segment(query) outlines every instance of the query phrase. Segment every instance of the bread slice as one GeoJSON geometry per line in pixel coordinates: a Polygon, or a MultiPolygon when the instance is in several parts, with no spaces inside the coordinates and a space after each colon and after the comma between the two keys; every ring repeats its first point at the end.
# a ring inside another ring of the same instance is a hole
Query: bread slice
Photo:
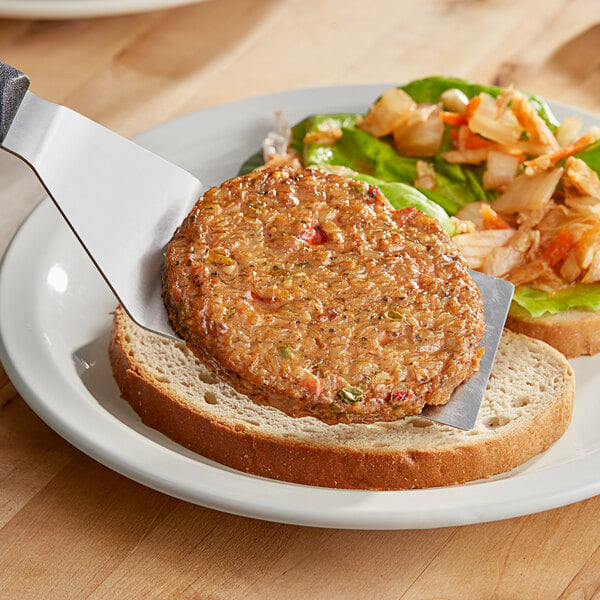
{"type": "Polygon", "coordinates": [[[233,468],[265,477],[316,486],[386,490],[429,487],[455,484],[486,477],[509,470],[544,450],[562,435],[570,421],[574,396],[574,376],[566,358],[545,343],[505,330],[475,429],[466,432],[413,416],[387,423],[327,425],[313,417],[292,418],[273,407],[258,405],[220,381],[203,366],[183,342],[172,341],[134,325],[122,308],[115,311],[109,351],[113,372],[122,394],[147,425],[160,431],[180,444],[206,457],[233,468]]]}
{"type": "Polygon", "coordinates": [[[513,303],[507,319],[506,326],[513,331],[521,333],[541,340],[549,344],[569,358],[585,355],[592,355],[600,352],[600,312],[576,309],[572,309],[554,314],[546,314],[540,317],[533,317],[523,308],[513,303]]]}

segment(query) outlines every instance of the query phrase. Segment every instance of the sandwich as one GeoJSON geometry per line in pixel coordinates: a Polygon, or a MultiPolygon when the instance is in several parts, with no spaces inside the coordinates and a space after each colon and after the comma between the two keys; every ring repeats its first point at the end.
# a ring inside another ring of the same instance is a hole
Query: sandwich
{"type": "Polygon", "coordinates": [[[319,169],[305,169],[284,165],[261,168],[212,188],[199,200],[171,240],[164,260],[163,295],[172,324],[183,340],[170,340],[137,327],[120,307],[115,312],[109,352],[114,375],[123,396],[146,423],[182,445],[224,465],[257,475],[307,485],[380,490],[403,489],[457,484],[510,470],[543,450],[561,436],[570,422],[574,393],[574,375],[564,356],[543,342],[505,331],[475,428],[467,433],[422,418],[423,406],[448,403],[455,388],[478,370],[484,324],[481,300],[465,260],[438,220],[413,207],[394,208],[376,185],[319,169]]]}

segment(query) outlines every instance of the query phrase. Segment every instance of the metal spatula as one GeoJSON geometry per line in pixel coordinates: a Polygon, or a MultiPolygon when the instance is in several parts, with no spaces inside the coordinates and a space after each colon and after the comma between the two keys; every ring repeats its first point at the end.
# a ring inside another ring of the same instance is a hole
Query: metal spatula
{"type": "Polygon", "coordinates": [[[29,80],[27,76],[6,64],[0,62],[0,146],[29,164],[103,276],[112,290],[134,320],[144,327],[169,336],[176,336],[169,322],[160,293],[163,249],[201,192],[201,182],[186,171],[65,107],[48,102],[27,91],[29,80]]]}
{"type": "MultiPolygon", "coordinates": [[[[48,102],[27,91],[29,84],[29,77],[0,61],[0,147],[16,155],[29,164],[120,302],[139,325],[167,336],[175,337],[161,298],[161,276],[164,248],[201,192],[201,183],[191,174],[65,107],[48,102]]],[[[459,388],[451,402],[445,407],[428,409],[427,418],[464,429],[473,427],[489,375],[512,295],[512,284],[476,273],[476,282],[482,292],[486,320],[485,353],[480,372],[459,388]]]]}

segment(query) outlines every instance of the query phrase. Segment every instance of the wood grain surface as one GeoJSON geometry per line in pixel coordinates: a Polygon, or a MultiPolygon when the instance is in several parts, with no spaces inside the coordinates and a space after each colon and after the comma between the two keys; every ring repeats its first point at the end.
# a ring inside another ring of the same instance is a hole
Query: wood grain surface
{"type": "MultiPolygon", "coordinates": [[[[600,597],[600,497],[530,516],[472,526],[410,531],[349,531],[282,525],[234,516],[179,501],[116,474],[70,446],[40,420],[23,401],[0,366],[0,598],[219,598],[534,599],[587,600],[600,597]]],[[[127,136],[188,112],[244,97],[293,88],[352,83],[399,82],[431,74],[458,75],[486,83],[510,84],[551,99],[600,113],[600,4],[595,0],[320,0],[213,0],[183,7],[125,16],[51,21],[0,19],[0,58],[30,75],[34,93],[71,107],[127,136]]],[[[41,187],[15,158],[0,155],[0,254],[28,212],[44,196],[41,187]]]]}

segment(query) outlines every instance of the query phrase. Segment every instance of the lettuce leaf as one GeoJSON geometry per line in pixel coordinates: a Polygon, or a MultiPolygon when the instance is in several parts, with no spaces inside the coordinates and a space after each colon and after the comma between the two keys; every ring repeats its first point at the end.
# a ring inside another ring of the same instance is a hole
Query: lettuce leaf
{"type": "Polygon", "coordinates": [[[546,313],[555,314],[573,308],[587,309],[594,311],[600,310],[600,283],[592,284],[578,284],[570,286],[555,293],[551,294],[538,289],[522,286],[516,287],[513,297],[513,302],[524,309],[533,317],[539,317],[546,313]]]}
{"type": "Polygon", "coordinates": [[[588,166],[598,173],[600,176],[600,139],[592,144],[582,151],[574,155],[576,157],[581,159],[588,164],[588,166]]]}
{"type": "MultiPolygon", "coordinates": [[[[417,174],[416,164],[419,158],[400,155],[386,139],[375,138],[357,126],[358,115],[341,114],[337,115],[316,115],[306,119],[293,128],[291,147],[300,152],[304,165],[334,165],[346,167],[358,172],[375,177],[386,182],[399,182],[412,186],[417,174]],[[305,134],[317,130],[325,124],[333,124],[341,129],[343,136],[333,144],[327,143],[303,142],[305,134]]],[[[477,177],[470,172],[457,165],[439,164],[440,169],[436,164],[436,191],[432,193],[425,190],[418,190],[442,206],[448,214],[453,214],[466,203],[490,198],[486,196],[477,177]]]]}
{"type": "Polygon", "coordinates": [[[261,150],[247,158],[241,166],[238,171],[238,176],[245,175],[258,168],[264,165],[264,161],[263,154],[262,150],[261,150]]]}

